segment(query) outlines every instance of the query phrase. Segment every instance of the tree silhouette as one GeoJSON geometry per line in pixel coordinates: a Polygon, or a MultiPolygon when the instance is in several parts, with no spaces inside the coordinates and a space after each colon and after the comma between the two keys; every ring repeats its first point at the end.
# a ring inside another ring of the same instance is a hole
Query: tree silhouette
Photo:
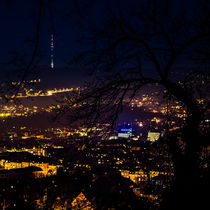
{"type": "Polygon", "coordinates": [[[85,50],[81,50],[77,55],[72,56],[71,63],[78,63],[92,70],[95,79],[89,83],[81,90],[79,94],[73,93],[67,98],[63,107],[62,114],[68,113],[71,123],[83,119],[85,124],[91,127],[101,123],[110,123],[113,129],[119,114],[122,110],[125,103],[129,104],[130,101],[135,98],[141,88],[149,84],[157,84],[163,88],[167,93],[168,100],[175,100],[181,102],[187,113],[186,119],[182,121],[182,127],[175,133],[169,133],[165,139],[170,151],[174,165],[174,183],[170,193],[166,199],[163,199],[162,208],[171,209],[183,205],[189,206],[190,198],[194,198],[197,205],[205,199],[200,196],[194,196],[197,188],[192,188],[200,182],[202,175],[200,171],[200,158],[203,149],[210,145],[207,141],[209,135],[207,131],[205,134],[201,131],[200,123],[204,120],[204,116],[209,108],[209,103],[206,99],[202,104],[198,102],[198,93],[205,93],[209,87],[209,76],[205,68],[208,64],[209,60],[208,48],[210,38],[209,23],[209,1],[202,1],[193,8],[189,5],[173,9],[173,1],[161,1],[155,0],[153,1],[139,3],[129,7],[115,7],[110,3],[111,7],[107,6],[108,10],[103,10],[102,15],[94,23],[92,14],[97,3],[89,0],[87,4],[80,4],[80,1],[76,1],[77,14],[80,20],[79,25],[83,33],[78,41],[86,46],[85,50]],[[188,63],[192,71],[181,85],[171,75],[171,71],[178,71],[178,65],[188,63]],[[199,78],[203,78],[201,83],[199,83],[199,91],[194,82],[199,78]],[[184,149],[180,149],[179,141],[180,137],[184,145],[184,149]],[[152,69],[152,74],[147,73],[148,68],[152,69]]]}

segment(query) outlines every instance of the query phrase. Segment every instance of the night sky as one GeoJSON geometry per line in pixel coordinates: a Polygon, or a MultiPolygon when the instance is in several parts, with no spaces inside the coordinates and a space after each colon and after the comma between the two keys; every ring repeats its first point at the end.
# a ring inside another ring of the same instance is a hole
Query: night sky
{"type": "MultiPolygon", "coordinates": [[[[71,69],[66,67],[68,67],[69,54],[75,51],[77,47],[76,41],[75,41],[78,36],[78,32],[69,19],[69,18],[62,17],[63,11],[68,12],[66,9],[66,5],[58,3],[58,0],[53,6],[56,11],[54,17],[54,22],[53,26],[56,30],[54,43],[55,47],[54,56],[55,69],[51,70],[50,67],[50,35],[52,32],[52,24],[48,19],[50,15],[46,12],[41,21],[39,49],[44,57],[40,63],[38,69],[40,76],[45,84],[47,83],[51,86],[52,84],[61,83],[65,86],[70,82],[69,86],[80,84],[84,75],[82,69],[75,68],[75,72],[72,67],[71,69]]],[[[0,67],[1,75],[6,76],[13,70],[14,66],[3,64],[9,62],[15,51],[21,55],[25,52],[31,54],[33,49],[27,40],[34,39],[37,16],[37,14],[39,7],[38,1],[34,1],[20,0],[21,1],[8,2],[8,4],[1,2],[0,5],[0,23],[1,27],[0,42],[1,47],[0,52],[0,61],[1,65],[0,67]]]]}
{"type": "MultiPolygon", "coordinates": [[[[64,0],[60,1],[54,0],[56,1],[50,1],[50,5],[51,13],[45,11],[44,16],[41,21],[39,49],[44,56],[38,68],[41,79],[43,79],[45,84],[67,86],[72,86],[80,84],[87,79],[87,71],[81,67],[68,65],[69,55],[77,52],[84,47],[80,45],[75,41],[82,33],[77,26],[76,19],[72,10],[72,1],[64,0]],[[54,27],[55,33],[54,43],[55,46],[54,51],[54,59],[55,69],[51,70],[49,66],[50,64],[50,35],[54,27]],[[53,18],[53,24],[49,19],[53,18]]],[[[10,60],[15,51],[21,54],[26,52],[30,54],[33,48],[31,46],[26,40],[34,38],[38,10],[39,6],[38,1],[29,0],[7,1],[5,0],[0,2],[0,23],[1,27],[0,40],[0,71],[3,78],[9,72],[13,71],[13,66],[5,64],[4,63],[10,60]]],[[[96,22],[104,15],[104,3],[109,1],[100,1],[95,7],[92,14],[91,21],[96,22]]],[[[121,8],[124,10],[128,7],[139,2],[140,1],[120,1],[116,0],[109,3],[112,8],[121,8]]],[[[173,12],[177,12],[180,7],[187,7],[189,13],[191,12],[190,7],[198,1],[187,0],[183,1],[179,0],[173,6],[173,12]]],[[[190,64],[185,61],[178,67],[183,73],[183,69],[190,64]]]]}

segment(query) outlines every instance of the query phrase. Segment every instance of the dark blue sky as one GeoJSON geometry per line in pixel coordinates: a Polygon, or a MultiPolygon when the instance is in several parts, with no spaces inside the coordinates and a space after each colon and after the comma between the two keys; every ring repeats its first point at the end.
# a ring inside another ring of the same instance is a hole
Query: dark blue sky
{"type": "MultiPolygon", "coordinates": [[[[50,35],[52,32],[52,25],[48,18],[51,17],[49,11],[44,13],[44,17],[41,22],[39,49],[44,56],[42,61],[40,70],[43,74],[39,75],[49,82],[53,79],[51,83],[60,81],[66,83],[75,84],[85,79],[87,74],[81,67],[73,67],[69,68],[67,64],[70,54],[74,54],[74,52],[78,51],[83,47],[76,43],[76,40],[79,36],[81,32],[76,26],[77,22],[73,15],[71,0],[62,0],[60,1],[56,0],[50,5],[53,12],[55,31],[56,29],[54,44],[55,45],[54,52],[55,59],[54,57],[55,68],[53,71],[49,69],[50,63],[50,35]],[[70,14],[70,17],[66,17],[65,14],[70,14]]],[[[33,49],[30,44],[26,43],[25,40],[34,38],[37,18],[37,14],[39,7],[38,0],[17,0],[11,1],[5,0],[0,2],[0,24],[1,28],[0,39],[0,63],[8,61],[11,58],[12,52],[16,51],[23,55],[24,52],[31,53],[33,49]],[[8,4],[4,3],[8,1],[8,4]]],[[[97,5],[92,16],[92,20],[96,22],[104,10],[104,4],[99,4],[103,1],[97,1],[97,5]]],[[[120,7],[125,8],[132,3],[135,4],[140,1],[115,0],[117,1],[110,1],[113,7],[120,7]]],[[[180,1],[182,0],[177,0],[175,5],[172,6],[177,8],[181,5],[189,6],[197,1],[188,0],[180,1]]],[[[3,76],[4,72],[13,67],[6,65],[0,65],[0,71],[3,76]]]]}
{"type": "MultiPolygon", "coordinates": [[[[23,50],[30,50],[30,45],[23,42],[27,39],[33,39],[35,35],[35,31],[37,16],[37,14],[39,7],[38,1],[30,0],[17,0],[19,1],[14,1],[7,6],[3,3],[0,4],[0,15],[1,37],[0,42],[1,48],[0,53],[1,59],[6,60],[8,57],[9,53],[15,50],[18,51],[23,52],[23,50]]],[[[54,18],[55,20],[56,35],[55,38],[56,52],[58,63],[60,64],[62,60],[65,61],[65,55],[69,52],[71,48],[75,48],[75,41],[77,34],[73,28],[69,21],[65,21],[55,14],[54,18]]],[[[41,51],[47,56],[49,53],[50,36],[51,24],[48,20],[49,14],[45,14],[41,21],[40,40],[39,46],[41,51]]],[[[64,5],[60,4],[56,4],[57,10],[62,12],[64,5]]]]}
{"type": "MultiPolygon", "coordinates": [[[[67,4],[69,7],[68,1],[63,1],[64,5],[57,2],[56,4],[52,5],[54,10],[56,9],[54,16],[54,26],[56,31],[54,36],[55,38],[54,43],[55,47],[54,54],[55,69],[53,71],[49,68],[50,64],[50,35],[52,32],[52,24],[48,19],[50,17],[49,11],[45,12],[41,22],[40,35],[39,50],[42,54],[44,56],[40,64],[41,77],[48,81],[56,78],[56,82],[61,81],[68,82],[68,77],[71,82],[82,80],[83,71],[75,68],[75,72],[71,67],[71,70],[67,69],[70,52],[73,53],[78,47],[75,41],[78,36],[78,31],[73,25],[69,18],[62,18],[62,14],[68,13],[67,4]]],[[[0,24],[1,28],[0,39],[0,63],[4,63],[10,60],[13,55],[14,51],[18,52],[21,56],[24,53],[32,54],[33,46],[25,40],[34,39],[37,20],[37,16],[39,7],[38,1],[19,0],[17,1],[9,1],[8,5],[1,1],[0,6],[0,24]]],[[[0,70],[3,76],[5,72],[9,72],[15,67],[7,65],[0,65],[0,70]]]]}

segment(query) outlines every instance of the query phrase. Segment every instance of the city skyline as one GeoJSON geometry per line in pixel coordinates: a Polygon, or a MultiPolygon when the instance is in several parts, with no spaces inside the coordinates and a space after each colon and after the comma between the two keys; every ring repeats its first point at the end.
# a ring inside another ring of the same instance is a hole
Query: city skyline
{"type": "Polygon", "coordinates": [[[210,1],[206,0],[139,0],[71,0],[13,0],[2,0],[0,4],[0,124],[0,209],[71,209],[75,210],[120,209],[163,210],[192,209],[204,209],[208,204],[210,146],[209,142],[210,130],[210,47],[210,1]]]}

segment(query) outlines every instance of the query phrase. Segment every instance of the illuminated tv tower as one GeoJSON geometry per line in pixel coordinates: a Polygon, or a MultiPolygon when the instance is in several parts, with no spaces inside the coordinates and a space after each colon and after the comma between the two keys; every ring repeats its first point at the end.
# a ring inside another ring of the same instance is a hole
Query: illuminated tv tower
{"type": "Polygon", "coordinates": [[[50,66],[52,70],[54,67],[54,51],[53,53],[54,49],[54,38],[52,33],[51,38],[51,42],[50,46],[51,50],[51,59],[50,66]]]}

